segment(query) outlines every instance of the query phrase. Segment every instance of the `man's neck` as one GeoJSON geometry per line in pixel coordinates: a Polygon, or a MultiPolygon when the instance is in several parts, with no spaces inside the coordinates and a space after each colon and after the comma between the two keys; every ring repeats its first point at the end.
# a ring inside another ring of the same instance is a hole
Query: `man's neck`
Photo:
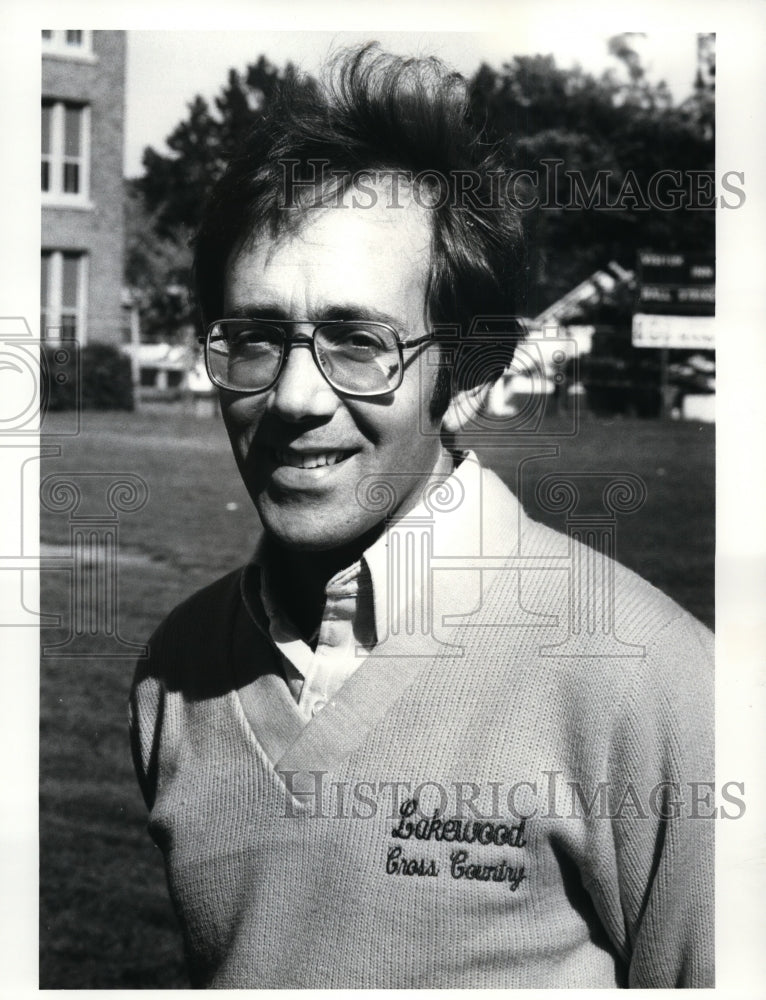
{"type": "MultiPolygon", "coordinates": [[[[277,602],[286,612],[292,622],[306,640],[313,636],[319,626],[324,608],[327,583],[338,573],[358,561],[387,528],[388,520],[382,520],[370,530],[344,546],[322,551],[302,551],[283,548],[276,540],[268,540],[269,574],[277,602]]],[[[453,458],[442,449],[430,478],[441,478],[452,473],[454,466],[453,458]]],[[[396,513],[397,518],[403,516],[417,505],[417,500],[396,513]]]]}
{"type": "Polygon", "coordinates": [[[385,530],[386,521],[376,525],[374,529],[345,546],[325,551],[300,551],[284,549],[275,542],[269,543],[269,576],[278,605],[285,610],[291,621],[307,642],[314,635],[320,622],[324,608],[327,583],[340,571],[354,564],[385,530]]]}

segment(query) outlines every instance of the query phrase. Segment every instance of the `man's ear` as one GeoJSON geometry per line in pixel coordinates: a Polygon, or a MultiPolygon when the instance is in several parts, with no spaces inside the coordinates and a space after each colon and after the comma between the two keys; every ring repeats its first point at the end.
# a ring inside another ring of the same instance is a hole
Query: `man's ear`
{"type": "Polygon", "coordinates": [[[442,420],[441,429],[443,433],[454,434],[460,431],[471,422],[473,418],[481,413],[486,406],[489,395],[494,383],[493,381],[488,381],[468,389],[461,390],[453,396],[442,420]]]}

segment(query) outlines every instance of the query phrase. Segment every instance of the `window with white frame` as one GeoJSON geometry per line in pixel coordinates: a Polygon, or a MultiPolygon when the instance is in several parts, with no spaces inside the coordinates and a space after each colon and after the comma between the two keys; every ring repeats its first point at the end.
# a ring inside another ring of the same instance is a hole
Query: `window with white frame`
{"type": "Polygon", "coordinates": [[[84,343],[87,281],[87,254],[77,251],[43,250],[41,254],[41,298],[40,335],[43,340],[55,341],[77,339],[80,343],[84,343]]]}
{"type": "Polygon", "coordinates": [[[60,30],[42,29],[42,44],[44,52],[58,56],[92,59],[92,30],[60,30]]]}
{"type": "Polygon", "coordinates": [[[41,141],[41,189],[45,201],[59,200],[87,202],[89,179],[90,111],[87,105],[49,99],[43,99],[42,106],[41,141]]]}

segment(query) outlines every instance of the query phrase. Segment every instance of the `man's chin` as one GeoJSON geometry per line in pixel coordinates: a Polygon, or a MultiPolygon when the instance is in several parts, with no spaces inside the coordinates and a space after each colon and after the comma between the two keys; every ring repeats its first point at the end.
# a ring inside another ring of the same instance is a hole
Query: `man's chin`
{"type": "Polygon", "coordinates": [[[273,544],[287,551],[297,553],[317,553],[347,550],[354,559],[363,553],[383,531],[385,521],[375,524],[362,524],[355,526],[335,522],[332,524],[312,523],[307,519],[283,519],[273,518],[265,511],[260,514],[265,534],[273,544]]]}

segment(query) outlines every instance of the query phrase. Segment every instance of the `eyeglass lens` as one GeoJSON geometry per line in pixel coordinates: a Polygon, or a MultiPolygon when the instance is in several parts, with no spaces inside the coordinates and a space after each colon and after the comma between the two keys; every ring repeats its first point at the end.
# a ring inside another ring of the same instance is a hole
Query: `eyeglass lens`
{"type": "MultiPolygon", "coordinates": [[[[401,361],[395,332],[382,324],[340,324],[327,324],[317,328],[314,337],[314,351],[317,363],[329,383],[341,391],[363,395],[381,394],[390,391],[398,385],[401,361]]],[[[228,388],[255,391],[269,387],[278,375],[287,339],[281,329],[264,324],[236,320],[216,323],[210,333],[208,351],[210,369],[215,381],[228,388]]]]}

